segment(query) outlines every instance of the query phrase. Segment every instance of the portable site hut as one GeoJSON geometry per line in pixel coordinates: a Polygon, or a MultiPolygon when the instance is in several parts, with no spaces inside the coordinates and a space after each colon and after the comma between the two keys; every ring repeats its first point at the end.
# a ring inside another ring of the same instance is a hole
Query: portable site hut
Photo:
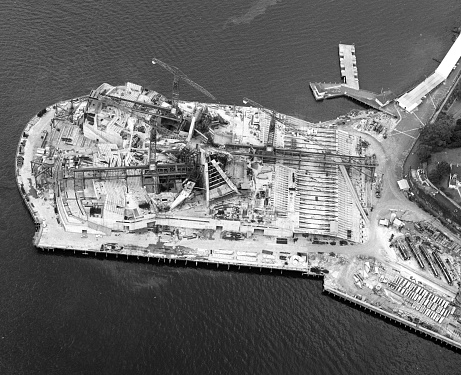
{"type": "Polygon", "coordinates": [[[386,227],[390,226],[388,225],[390,224],[388,219],[380,219],[379,221],[379,225],[381,225],[386,227]]]}
{"type": "Polygon", "coordinates": [[[407,180],[406,179],[402,179],[397,182],[400,189],[400,190],[404,191],[408,191],[410,188],[407,180]]]}
{"type": "Polygon", "coordinates": [[[395,218],[393,222],[393,226],[399,229],[403,227],[405,225],[402,221],[397,218],[395,218]]]}

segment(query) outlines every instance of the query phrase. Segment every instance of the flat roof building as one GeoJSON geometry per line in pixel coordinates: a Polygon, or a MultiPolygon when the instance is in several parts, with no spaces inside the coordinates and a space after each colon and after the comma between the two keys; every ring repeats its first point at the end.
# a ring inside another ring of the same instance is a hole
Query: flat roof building
{"type": "Polygon", "coordinates": [[[425,96],[447,79],[449,75],[455,67],[461,57],[461,38],[458,37],[434,73],[414,88],[397,99],[399,106],[409,112],[410,112],[417,108],[422,102],[425,96]]]}
{"type": "Polygon", "coordinates": [[[400,190],[404,191],[408,191],[410,187],[409,186],[408,181],[406,179],[402,179],[397,182],[400,189],[400,190]]]}

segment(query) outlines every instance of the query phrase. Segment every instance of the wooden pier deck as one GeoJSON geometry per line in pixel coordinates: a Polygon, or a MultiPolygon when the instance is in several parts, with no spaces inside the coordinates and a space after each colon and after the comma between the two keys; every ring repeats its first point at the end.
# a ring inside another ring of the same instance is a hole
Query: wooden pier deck
{"type": "Polygon", "coordinates": [[[310,87],[316,100],[321,100],[344,96],[348,97],[365,105],[390,115],[394,117],[398,117],[398,113],[392,103],[396,95],[389,91],[386,91],[380,94],[375,93],[361,89],[354,89],[345,84],[327,83],[310,83],[310,87]]]}
{"type": "Polygon", "coordinates": [[[336,97],[345,96],[380,111],[388,114],[394,117],[398,117],[398,113],[391,103],[396,97],[392,92],[386,91],[378,94],[365,90],[359,89],[359,83],[357,66],[356,62],[355,45],[339,44],[339,55],[342,83],[310,83],[310,87],[316,100],[322,100],[336,97]]]}
{"type": "Polygon", "coordinates": [[[359,88],[358,72],[356,62],[355,45],[339,44],[339,56],[340,60],[341,76],[345,84],[353,88],[358,90],[359,88]]]}

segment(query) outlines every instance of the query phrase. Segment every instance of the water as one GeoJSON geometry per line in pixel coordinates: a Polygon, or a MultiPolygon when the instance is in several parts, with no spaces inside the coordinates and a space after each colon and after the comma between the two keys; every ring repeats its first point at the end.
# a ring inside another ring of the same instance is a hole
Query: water
{"type": "MultiPolygon", "coordinates": [[[[279,111],[317,121],[330,118],[357,107],[353,103],[339,99],[316,104],[309,90],[308,81],[339,81],[337,43],[342,42],[356,44],[361,87],[376,91],[388,88],[398,93],[430,74],[451,44],[451,28],[459,22],[460,0],[419,0],[395,2],[356,0],[345,2],[321,0],[268,0],[221,2],[207,0],[183,2],[125,1],[92,1],[66,2],[54,0],[34,1],[2,1],[0,31],[0,102],[2,110],[2,164],[0,168],[1,237],[0,284],[0,374],[126,374],[130,373],[161,374],[249,373],[272,374],[348,374],[377,373],[458,374],[461,363],[460,355],[322,295],[320,281],[246,273],[170,267],[40,254],[30,245],[34,226],[20,199],[14,180],[14,154],[22,128],[37,111],[58,100],[84,94],[104,81],[115,84],[131,81],[170,94],[172,75],[149,62],[154,56],[179,67],[192,79],[205,87],[223,102],[240,104],[244,95],[279,111]]],[[[181,98],[204,100],[203,95],[182,84],[181,98]]]]}

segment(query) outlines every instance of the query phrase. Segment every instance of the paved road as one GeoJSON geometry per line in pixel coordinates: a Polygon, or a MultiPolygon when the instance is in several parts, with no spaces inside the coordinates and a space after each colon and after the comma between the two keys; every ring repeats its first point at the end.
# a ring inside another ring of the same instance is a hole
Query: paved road
{"type": "MultiPolygon", "coordinates": [[[[446,83],[438,88],[412,113],[405,112],[396,106],[397,111],[400,117],[396,126],[381,143],[368,134],[360,133],[361,137],[370,142],[380,164],[376,171],[377,175],[384,173],[382,198],[377,200],[373,211],[370,216],[370,232],[369,241],[365,244],[354,245],[354,254],[362,251],[366,254],[375,256],[382,261],[388,263],[393,254],[395,260],[395,254],[389,247],[388,236],[384,234],[384,229],[377,225],[379,218],[389,217],[390,210],[394,210],[401,215],[406,214],[405,218],[413,221],[430,220],[434,226],[446,233],[449,231],[429,214],[407,199],[405,195],[399,190],[397,183],[409,171],[410,167],[415,168],[419,165],[419,160],[412,150],[417,141],[421,128],[427,124],[435,112],[436,106],[444,100],[449,91],[454,79],[461,69],[459,65],[446,83]]],[[[444,290],[448,288],[442,280],[435,279],[430,275],[422,275],[417,271],[411,271],[420,278],[424,278],[425,282],[444,290]]],[[[410,273],[411,268],[401,265],[395,266],[410,273]]],[[[348,127],[347,131],[353,134],[360,134],[355,130],[348,127]]],[[[461,242],[457,237],[451,236],[451,238],[461,242]]],[[[447,289],[446,293],[453,294],[447,289]]]]}

